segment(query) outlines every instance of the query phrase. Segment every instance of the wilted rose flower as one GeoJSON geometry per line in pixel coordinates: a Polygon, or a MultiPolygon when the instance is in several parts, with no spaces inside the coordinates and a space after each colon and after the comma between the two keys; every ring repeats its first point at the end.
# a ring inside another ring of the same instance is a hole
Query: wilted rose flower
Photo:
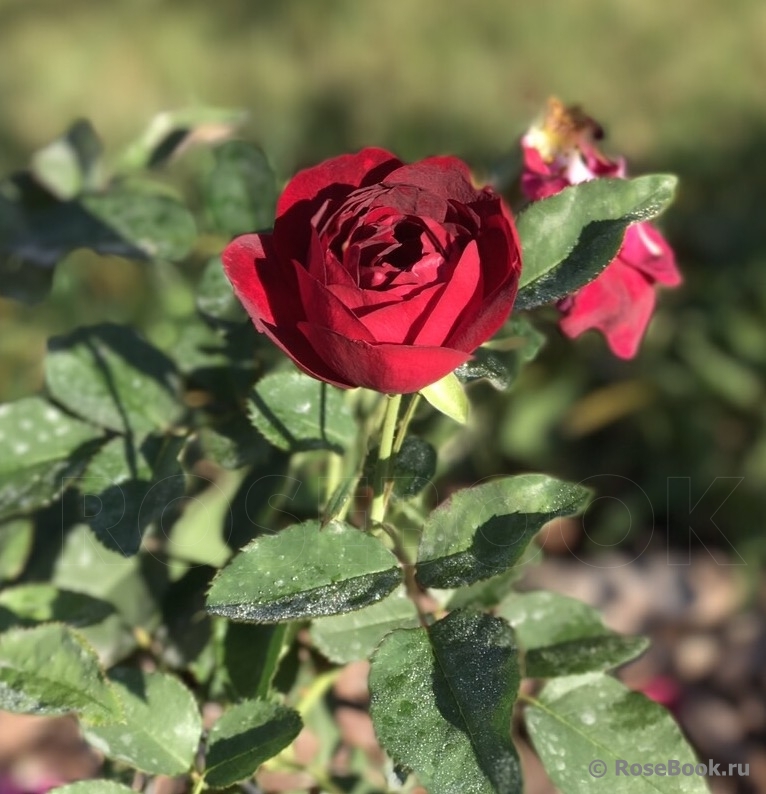
{"type": "Polygon", "coordinates": [[[30,780],[19,780],[15,776],[4,773],[0,775],[0,794],[47,794],[48,791],[63,785],[62,782],[45,774],[33,776],[30,780]]]}
{"type": "MultiPolygon", "coordinates": [[[[682,282],[673,252],[664,238],[650,222],[642,222],[629,226],[618,255],[595,280],[557,304],[561,316],[560,325],[566,336],[575,337],[590,329],[601,330],[614,354],[622,358],[632,358],[636,353],[655,307],[655,285],[676,286],[682,282]]],[[[537,200],[553,195],[568,186],[592,179],[605,177],[622,178],[626,176],[624,160],[608,158],[599,151],[595,142],[603,136],[600,126],[577,107],[565,107],[557,100],[551,99],[543,122],[530,128],[521,141],[524,158],[522,189],[528,199],[537,200]]]]}
{"type": "Polygon", "coordinates": [[[273,340],[301,369],[318,378],[341,387],[363,386],[385,393],[416,392],[453,371],[504,324],[514,302],[521,269],[520,247],[513,220],[501,198],[488,188],[474,188],[466,165],[454,157],[434,157],[407,166],[383,149],[366,149],[358,153],[334,158],[297,174],[287,186],[278,203],[273,233],[243,235],[229,244],[222,256],[225,272],[257,329],[273,340]]]}

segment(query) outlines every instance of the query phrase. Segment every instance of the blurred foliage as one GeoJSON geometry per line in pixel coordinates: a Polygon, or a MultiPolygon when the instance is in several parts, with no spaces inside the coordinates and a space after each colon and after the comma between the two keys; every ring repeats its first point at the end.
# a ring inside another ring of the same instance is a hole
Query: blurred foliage
{"type": "MultiPolygon", "coordinates": [[[[109,169],[116,171],[145,122],[162,110],[198,105],[249,109],[248,131],[262,146],[282,180],[298,167],[342,151],[379,143],[410,159],[448,150],[464,156],[480,172],[500,163],[551,92],[582,104],[609,129],[606,150],[627,155],[633,175],[649,169],[679,173],[682,193],[664,223],[686,278],[684,288],[661,295],[661,306],[637,361],[617,362],[595,334],[571,344],[547,326],[549,344],[520,377],[516,395],[508,405],[485,384],[473,386],[474,419],[467,432],[485,437],[462,467],[468,482],[499,471],[544,469],[596,488],[605,497],[585,528],[593,542],[643,547],[653,526],[655,542],[685,545],[696,537],[712,546],[728,547],[709,517],[732,488],[726,477],[745,477],[713,519],[746,559],[766,556],[761,521],[766,463],[766,344],[766,245],[762,232],[762,187],[766,182],[766,105],[763,100],[765,4],[757,0],[723,4],[707,0],[639,4],[606,0],[509,4],[494,0],[419,1],[283,0],[115,0],[105,5],[88,0],[0,0],[0,173],[29,165],[32,155],[79,117],[89,117],[104,138],[109,169]],[[692,506],[710,488],[692,520],[684,488],[668,490],[668,477],[689,477],[692,506]]],[[[131,322],[164,350],[184,344],[183,320],[193,309],[193,285],[215,248],[195,254],[178,266],[147,264],[75,250],[57,271],[51,296],[31,308],[0,299],[0,400],[17,399],[40,389],[46,339],[85,323],[131,322]]]]}

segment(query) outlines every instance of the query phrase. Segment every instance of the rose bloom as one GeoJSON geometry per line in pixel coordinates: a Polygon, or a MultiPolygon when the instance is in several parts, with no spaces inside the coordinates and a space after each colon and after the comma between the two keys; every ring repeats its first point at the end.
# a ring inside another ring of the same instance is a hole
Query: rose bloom
{"type": "Polygon", "coordinates": [[[287,186],[278,203],[273,233],[246,234],[229,243],[222,256],[225,272],[257,329],[265,334],[310,375],[343,388],[362,386],[386,393],[413,393],[445,376],[470,358],[472,352],[503,325],[514,303],[521,267],[520,245],[512,216],[499,196],[488,188],[474,189],[466,164],[453,157],[433,157],[407,166],[385,150],[369,148],[358,153],[337,157],[298,173],[287,186]]]}
{"type": "MultiPolygon", "coordinates": [[[[629,227],[618,255],[596,279],[556,305],[561,313],[560,327],[567,336],[575,337],[592,328],[601,330],[614,354],[626,360],[635,356],[656,304],[655,285],[676,286],[682,283],[673,252],[663,237],[650,222],[640,222],[629,227]]],[[[575,107],[565,108],[558,100],[551,99],[544,122],[531,128],[521,140],[524,159],[522,190],[528,199],[537,200],[553,195],[568,186],[599,177],[625,178],[625,161],[608,159],[597,148],[594,141],[602,137],[601,127],[575,107]]]]}

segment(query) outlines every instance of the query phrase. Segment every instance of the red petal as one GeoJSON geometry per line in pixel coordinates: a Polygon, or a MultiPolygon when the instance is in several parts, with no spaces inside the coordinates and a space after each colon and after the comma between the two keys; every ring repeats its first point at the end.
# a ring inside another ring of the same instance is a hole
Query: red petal
{"type": "Polygon", "coordinates": [[[547,177],[532,173],[523,173],[521,181],[522,191],[526,197],[532,201],[537,201],[554,195],[570,185],[569,181],[562,177],[551,176],[547,177]]]}
{"type": "Polygon", "coordinates": [[[621,260],[644,273],[649,279],[671,287],[679,285],[683,279],[676,265],[674,253],[661,233],[651,223],[645,222],[632,225],[628,229],[619,256],[621,260]]]}
{"type": "Polygon", "coordinates": [[[369,333],[350,311],[299,265],[281,260],[275,255],[270,234],[262,235],[243,235],[228,245],[222,256],[225,271],[238,297],[259,331],[263,332],[303,370],[325,381],[346,387],[356,385],[344,382],[298,329],[299,324],[306,319],[307,311],[311,311],[315,321],[334,322],[337,328],[365,339],[372,339],[369,333]]]}
{"type": "Polygon", "coordinates": [[[480,306],[475,308],[471,314],[467,312],[448,340],[449,345],[462,350],[472,351],[496,333],[505,322],[512,308],[516,296],[521,270],[521,247],[513,219],[506,207],[501,203],[501,212],[483,220],[481,233],[478,242],[482,273],[484,295],[480,306]]]}
{"type": "MultiPolygon", "coordinates": [[[[440,300],[444,288],[443,284],[427,285],[421,289],[411,287],[408,294],[398,299],[388,291],[366,291],[366,294],[389,295],[389,303],[382,306],[373,306],[368,311],[356,310],[360,320],[369,330],[376,342],[399,344],[413,344],[416,330],[430,310],[433,303],[440,300]]],[[[442,339],[435,344],[441,344],[442,339]]]]}
{"type": "Polygon", "coordinates": [[[569,337],[575,337],[592,328],[602,332],[614,354],[621,358],[628,359],[634,357],[650,320],[655,303],[654,289],[643,274],[616,258],[598,278],[584,287],[572,297],[570,306],[560,321],[561,330],[569,337]]]}
{"type": "Polygon", "coordinates": [[[248,234],[236,238],[224,250],[221,256],[224,270],[233,287],[235,293],[259,330],[262,330],[262,322],[274,323],[275,319],[270,305],[271,300],[256,271],[256,263],[270,259],[274,262],[273,242],[271,234],[248,234]]]}
{"type": "Polygon", "coordinates": [[[388,151],[377,148],[366,148],[357,153],[344,155],[329,159],[317,165],[298,172],[290,181],[278,201],[276,213],[278,219],[297,203],[304,201],[314,203],[321,193],[321,199],[317,204],[317,209],[325,199],[336,196],[343,198],[351,191],[360,187],[378,183],[388,174],[401,165],[401,161],[388,151]]]}
{"type": "Polygon", "coordinates": [[[522,193],[529,199],[535,201],[554,195],[569,185],[568,181],[552,168],[551,164],[547,164],[536,147],[525,145],[522,140],[522,148],[524,164],[521,180],[522,193]]]}
{"type": "Polygon", "coordinates": [[[284,267],[273,253],[271,235],[253,235],[240,236],[227,246],[222,255],[224,269],[237,295],[259,331],[266,335],[302,369],[315,377],[346,388],[351,385],[342,381],[334,371],[323,361],[303,334],[297,329],[297,323],[303,320],[303,315],[299,302],[296,308],[297,284],[292,266],[284,267]],[[289,319],[285,319],[285,309],[290,313],[289,319]]]}
{"type": "Polygon", "coordinates": [[[455,157],[444,156],[427,158],[416,163],[404,165],[385,177],[383,181],[387,184],[406,184],[420,187],[447,199],[453,199],[466,204],[476,200],[478,191],[472,186],[470,169],[463,161],[455,157]]]}
{"type": "MultiPolygon", "coordinates": [[[[317,280],[329,288],[336,284],[348,287],[352,289],[358,289],[352,274],[338,261],[332,251],[325,249],[315,229],[311,228],[309,232],[309,249],[308,253],[300,257],[293,254],[290,259],[305,261],[306,270],[317,280]]],[[[285,251],[285,246],[279,246],[281,254],[285,251]]]]}
{"type": "Polygon", "coordinates": [[[524,168],[525,171],[534,173],[543,176],[553,176],[553,172],[550,164],[546,163],[540,152],[536,147],[525,144],[522,139],[522,149],[524,168]]]}
{"type": "Polygon", "coordinates": [[[375,338],[353,312],[324,285],[312,276],[303,267],[294,262],[294,274],[296,289],[289,298],[285,308],[286,321],[290,321],[291,313],[293,322],[305,317],[309,322],[331,328],[348,336],[373,342],[375,338]],[[294,312],[293,307],[297,305],[302,309],[298,312],[294,312]]]}
{"type": "MultiPolygon", "coordinates": [[[[300,328],[296,327],[281,327],[265,326],[262,330],[265,335],[291,359],[301,370],[318,379],[342,388],[354,388],[356,384],[344,380],[317,352],[300,328]]],[[[304,326],[305,322],[298,325],[304,326]]]]}
{"type": "Polygon", "coordinates": [[[442,347],[422,347],[392,344],[374,344],[347,338],[328,329],[301,323],[300,330],[309,338],[316,349],[321,350],[323,359],[350,384],[390,394],[415,392],[447,375],[470,358],[469,354],[442,347]]]}
{"type": "MultiPolygon", "coordinates": [[[[389,186],[386,178],[387,185],[376,192],[374,199],[374,207],[389,211],[393,209],[398,211],[403,216],[433,219],[440,224],[445,220],[450,207],[445,197],[446,191],[439,189],[429,189],[421,185],[408,183],[389,186]]],[[[396,170],[396,175],[410,167],[396,170]]],[[[475,191],[471,197],[475,198],[475,191]]]]}
{"type": "Polygon", "coordinates": [[[466,247],[451,274],[445,275],[445,283],[437,301],[424,316],[424,320],[413,342],[419,345],[442,345],[448,340],[460,317],[474,315],[478,308],[476,297],[478,292],[478,303],[481,299],[482,275],[477,242],[473,239],[466,247]]]}
{"type": "Polygon", "coordinates": [[[483,264],[483,274],[485,281],[485,293],[489,294],[505,282],[510,273],[516,273],[518,279],[521,268],[521,245],[515,225],[514,218],[502,199],[493,196],[491,199],[474,203],[472,207],[479,218],[480,230],[477,236],[480,257],[483,264]]]}

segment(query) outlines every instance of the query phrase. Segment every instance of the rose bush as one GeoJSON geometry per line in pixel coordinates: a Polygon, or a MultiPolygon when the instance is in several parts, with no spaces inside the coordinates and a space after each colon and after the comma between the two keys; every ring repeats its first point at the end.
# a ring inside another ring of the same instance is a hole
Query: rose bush
{"type": "MultiPolygon", "coordinates": [[[[109,176],[94,129],[82,121],[34,157],[33,168],[0,180],[0,276],[0,291],[39,298],[50,287],[52,266],[72,249],[92,247],[110,270],[115,253],[154,264],[150,283],[172,288],[151,311],[147,339],[132,326],[103,323],[77,328],[48,340],[44,392],[0,405],[0,710],[40,716],[73,715],[99,778],[56,789],[55,794],[151,794],[161,785],[192,794],[285,789],[299,776],[302,791],[368,791],[397,768],[397,791],[523,793],[524,785],[517,740],[534,749],[558,791],[583,792],[583,771],[608,745],[612,757],[628,757],[634,747],[693,766],[694,754],[654,694],[628,691],[610,672],[643,653],[648,641],[610,631],[591,607],[555,593],[517,588],[521,566],[539,556],[538,534],[553,518],[571,521],[589,508],[591,490],[541,473],[507,473],[529,457],[514,428],[545,451],[553,413],[539,427],[522,408],[530,397],[550,404],[547,363],[539,362],[515,406],[505,398],[545,342],[530,311],[574,295],[580,302],[590,280],[640,259],[654,238],[645,224],[610,266],[631,221],[651,219],[671,202],[676,180],[670,174],[590,182],[535,204],[515,223],[495,192],[473,188],[467,166],[453,158],[433,158],[408,166],[378,148],[334,159],[296,175],[278,202],[275,231],[239,237],[222,254],[226,273],[256,324],[309,373],[343,387],[362,385],[394,395],[349,400],[338,390],[291,368],[232,323],[234,298],[217,255],[211,256],[191,298],[184,276],[214,241],[271,223],[279,190],[264,152],[242,140],[221,140],[188,168],[157,175],[157,165],[186,148],[195,116],[163,114],[130,150],[144,165],[109,176]],[[357,662],[368,662],[369,710],[352,724],[343,718],[342,692],[362,685],[357,662]],[[454,369],[503,324],[514,303],[528,313],[503,327],[503,336],[433,390],[422,388],[454,369]],[[433,410],[464,423],[473,399],[478,410],[456,444],[447,421],[434,421],[433,410]],[[194,193],[190,204],[166,191],[175,172],[194,193]],[[305,730],[317,740],[310,759],[289,748],[305,730]],[[82,193],[63,163],[82,164],[82,193]],[[491,396],[469,384],[482,379],[497,391],[491,396]]],[[[569,159],[544,151],[524,176],[536,195],[615,170],[576,136],[569,159]]],[[[200,134],[221,114],[206,108],[198,120],[200,134]]],[[[0,774],[0,794],[18,794],[15,781],[0,774]]]]}
{"type": "Polygon", "coordinates": [[[445,376],[467,360],[472,352],[502,326],[512,308],[521,269],[520,247],[513,219],[501,198],[489,188],[475,189],[466,164],[453,157],[433,157],[407,166],[385,150],[368,148],[358,153],[334,158],[301,172],[289,182],[278,203],[273,232],[244,235],[233,240],[222,254],[224,270],[258,330],[266,334],[307,373],[342,388],[362,386],[386,393],[413,393],[445,376]]]}
{"type": "MultiPolygon", "coordinates": [[[[682,283],[673,252],[663,237],[650,222],[642,222],[629,226],[619,253],[599,277],[556,305],[561,313],[560,327],[566,335],[573,338],[590,329],[601,331],[614,354],[627,359],[635,355],[652,315],[656,301],[655,285],[676,286],[682,283]]],[[[533,126],[521,140],[524,162],[521,188],[528,199],[539,200],[555,194],[568,186],[596,178],[625,178],[626,172],[624,159],[611,160],[600,152],[594,141],[602,136],[599,125],[575,107],[566,108],[556,100],[551,100],[547,114],[542,124],[533,126]]]]}

